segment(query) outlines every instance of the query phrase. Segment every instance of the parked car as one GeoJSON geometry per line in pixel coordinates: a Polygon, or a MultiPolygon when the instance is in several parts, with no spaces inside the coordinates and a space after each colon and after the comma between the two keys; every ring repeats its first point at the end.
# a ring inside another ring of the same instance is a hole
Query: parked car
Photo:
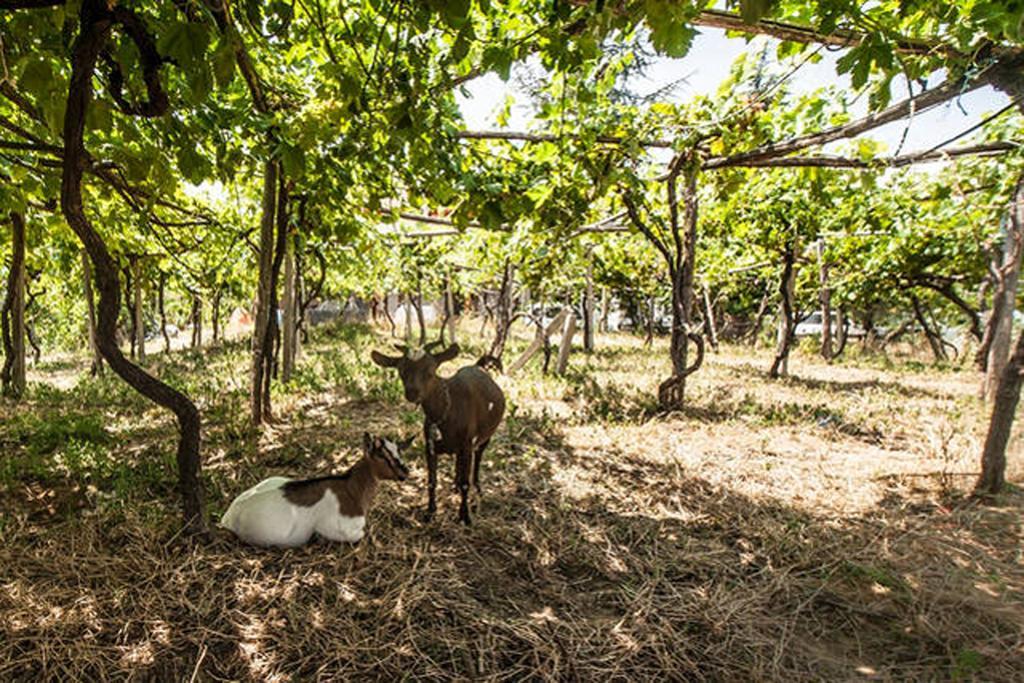
{"type": "MultiPolygon", "coordinates": [[[[794,330],[795,337],[820,336],[823,331],[823,315],[821,311],[815,311],[810,314],[798,322],[794,330]]],[[[859,325],[847,319],[847,324],[846,333],[848,337],[855,338],[863,337],[866,331],[859,325]]],[[[832,331],[833,335],[838,334],[839,324],[839,318],[837,314],[833,312],[831,316],[832,322],[832,331]]]]}

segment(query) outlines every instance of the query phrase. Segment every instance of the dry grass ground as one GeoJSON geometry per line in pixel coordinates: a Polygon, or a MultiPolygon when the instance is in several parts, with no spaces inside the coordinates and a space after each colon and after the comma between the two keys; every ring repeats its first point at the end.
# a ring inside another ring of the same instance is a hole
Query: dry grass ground
{"type": "MultiPolygon", "coordinates": [[[[689,406],[682,414],[658,415],[649,398],[667,368],[663,342],[648,350],[630,337],[611,336],[592,357],[575,356],[568,378],[502,377],[512,406],[482,468],[485,494],[472,529],[455,525],[455,495],[443,495],[438,520],[423,523],[425,470],[414,453],[410,481],[384,487],[370,521],[374,541],[355,548],[319,542],[287,552],[250,549],[219,532],[207,543],[180,538],[173,482],[173,424],[113,381],[81,382],[73,388],[50,388],[44,380],[68,376],[67,362],[41,369],[25,405],[0,404],[0,679],[105,680],[519,679],[618,680],[1021,680],[1024,669],[1024,569],[1019,488],[983,506],[966,498],[985,426],[973,372],[867,358],[827,366],[802,353],[791,364],[793,379],[767,381],[768,353],[736,348],[713,354],[688,388],[689,406]]],[[[362,430],[409,434],[418,428],[418,413],[400,402],[397,380],[366,363],[369,347],[385,341],[361,330],[326,333],[311,346],[295,384],[277,395],[278,424],[258,434],[246,427],[244,350],[239,347],[152,361],[203,405],[208,505],[218,515],[238,492],[270,474],[312,475],[341,469],[354,459],[362,430]]],[[[1020,439],[1013,441],[1011,481],[1022,481],[1020,439]]],[[[453,463],[443,460],[441,490],[451,481],[453,463]]]]}

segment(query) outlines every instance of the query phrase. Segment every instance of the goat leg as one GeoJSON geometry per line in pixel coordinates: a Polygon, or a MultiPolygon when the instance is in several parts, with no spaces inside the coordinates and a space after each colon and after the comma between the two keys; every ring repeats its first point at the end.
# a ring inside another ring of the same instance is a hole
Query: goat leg
{"type": "Polygon", "coordinates": [[[460,497],[459,521],[468,526],[471,524],[468,502],[468,497],[470,485],[470,473],[474,451],[472,443],[462,445],[457,456],[457,481],[460,497]]]}
{"type": "Polygon", "coordinates": [[[436,511],[437,460],[437,456],[436,443],[434,433],[437,429],[435,425],[427,419],[424,424],[425,451],[428,471],[428,504],[426,518],[428,522],[432,519],[436,511]]]}
{"type": "Polygon", "coordinates": [[[473,467],[473,478],[472,482],[476,490],[478,499],[482,498],[482,489],[481,489],[479,476],[481,463],[484,451],[489,444],[490,439],[488,439],[475,448],[473,467]]]}

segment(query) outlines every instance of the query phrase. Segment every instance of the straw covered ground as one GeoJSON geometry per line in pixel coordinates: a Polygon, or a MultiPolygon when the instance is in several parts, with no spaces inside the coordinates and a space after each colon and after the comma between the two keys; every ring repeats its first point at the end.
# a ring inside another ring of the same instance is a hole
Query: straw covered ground
{"type": "MultiPolygon", "coordinates": [[[[207,541],[180,537],[173,465],[174,423],[113,379],[61,381],[81,374],[77,359],[52,360],[36,369],[28,401],[0,406],[0,679],[94,680],[535,679],[554,680],[1020,680],[1024,666],[1024,569],[1019,488],[984,504],[967,498],[986,421],[973,371],[864,356],[826,367],[804,351],[791,361],[792,379],[768,381],[769,352],[733,347],[710,356],[688,388],[689,406],[682,414],[658,415],[650,398],[667,369],[665,345],[617,335],[599,338],[595,355],[575,355],[567,378],[542,377],[537,369],[502,379],[511,407],[483,465],[484,496],[473,528],[456,525],[452,460],[442,459],[440,517],[424,523],[425,475],[418,440],[409,456],[410,481],[384,485],[370,520],[373,541],[355,548],[318,542],[294,551],[252,550],[220,531],[207,541]]],[[[240,345],[154,358],[153,367],[197,398],[204,413],[204,461],[209,512],[219,516],[234,495],[272,473],[304,477],[340,470],[355,459],[363,429],[403,436],[419,429],[416,408],[402,403],[397,378],[368,364],[368,350],[389,341],[378,331],[351,327],[321,331],[309,346],[294,384],[276,394],[277,423],[258,433],[246,426],[246,351],[240,345]]],[[[1020,439],[1011,444],[1011,481],[1022,481],[1020,439]]]]}

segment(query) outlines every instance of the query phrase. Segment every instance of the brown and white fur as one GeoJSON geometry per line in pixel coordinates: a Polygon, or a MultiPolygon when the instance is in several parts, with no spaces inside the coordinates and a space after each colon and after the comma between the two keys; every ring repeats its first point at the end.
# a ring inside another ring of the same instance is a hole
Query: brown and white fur
{"type": "Polygon", "coordinates": [[[400,446],[392,441],[364,433],[363,457],[343,474],[302,480],[274,477],[265,480],[236,497],[222,517],[220,526],[229,529],[245,542],[256,546],[296,547],[307,543],[314,533],[333,541],[356,543],[364,537],[366,518],[381,480],[405,480],[410,472],[399,458],[400,446]]]}
{"type": "Polygon", "coordinates": [[[436,354],[430,351],[435,342],[422,349],[403,349],[403,356],[392,357],[373,351],[370,357],[379,366],[396,368],[402,381],[406,399],[421,406],[425,415],[424,432],[428,472],[428,519],[432,518],[436,510],[437,459],[438,453],[450,453],[456,455],[456,484],[461,496],[459,520],[468,525],[470,520],[467,500],[471,475],[476,490],[480,495],[479,470],[483,452],[501,421],[505,407],[505,399],[501,389],[481,366],[495,360],[485,356],[476,364],[461,368],[450,378],[439,377],[436,372],[439,365],[456,357],[460,351],[457,343],[436,354]]]}

